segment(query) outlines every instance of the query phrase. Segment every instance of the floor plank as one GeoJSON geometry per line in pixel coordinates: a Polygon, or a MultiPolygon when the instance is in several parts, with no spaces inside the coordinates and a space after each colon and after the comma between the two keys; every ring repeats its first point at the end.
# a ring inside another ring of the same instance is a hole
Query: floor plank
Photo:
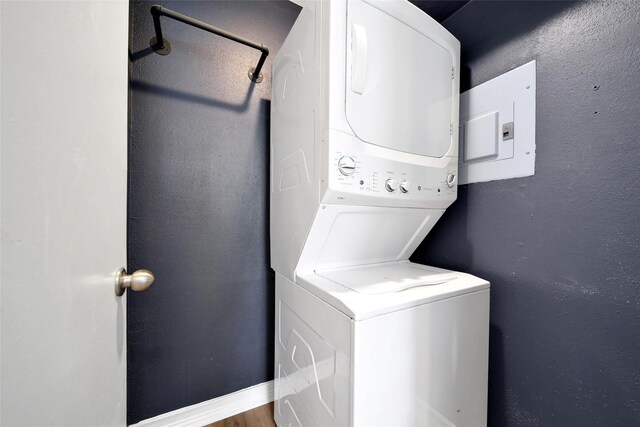
{"type": "Polygon", "coordinates": [[[273,419],[273,402],[267,404],[239,414],[216,422],[203,427],[275,427],[276,425],[273,419]]]}

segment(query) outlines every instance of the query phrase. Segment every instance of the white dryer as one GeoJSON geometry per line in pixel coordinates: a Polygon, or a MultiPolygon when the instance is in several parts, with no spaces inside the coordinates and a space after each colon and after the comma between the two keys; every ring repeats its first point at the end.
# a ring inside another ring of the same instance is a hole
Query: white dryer
{"type": "Polygon", "coordinates": [[[406,0],[392,0],[302,1],[303,9],[273,64],[271,136],[271,264],[276,273],[275,416],[278,426],[486,426],[489,306],[489,283],[470,275],[414,264],[406,261],[457,195],[459,64],[459,42],[441,26],[406,0]]]}

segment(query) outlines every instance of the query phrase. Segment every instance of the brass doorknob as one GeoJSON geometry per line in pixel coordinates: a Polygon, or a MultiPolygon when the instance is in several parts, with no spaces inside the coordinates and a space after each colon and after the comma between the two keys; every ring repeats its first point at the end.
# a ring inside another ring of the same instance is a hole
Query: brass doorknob
{"type": "Polygon", "coordinates": [[[155,277],[151,271],[142,269],[136,271],[130,275],[126,274],[126,270],[122,268],[116,273],[115,284],[115,291],[117,296],[122,296],[127,288],[129,288],[134,291],[143,291],[149,288],[154,281],[155,277]]]}

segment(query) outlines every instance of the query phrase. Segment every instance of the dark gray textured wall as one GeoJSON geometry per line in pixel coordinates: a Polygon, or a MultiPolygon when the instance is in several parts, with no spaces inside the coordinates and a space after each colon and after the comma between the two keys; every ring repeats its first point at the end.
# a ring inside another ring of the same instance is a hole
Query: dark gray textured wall
{"type": "Polygon", "coordinates": [[[412,3],[436,20],[436,21],[441,22],[450,16],[470,1],[468,0],[408,0],[412,3]]]}
{"type": "Polygon", "coordinates": [[[461,41],[464,67],[463,91],[536,58],[537,62],[537,134],[536,173],[533,177],[461,186],[458,199],[412,257],[414,261],[469,272],[491,281],[491,318],[489,400],[490,426],[640,426],[640,175],[640,1],[584,2],[497,2],[473,1],[443,23],[461,41]]]}
{"type": "Polygon", "coordinates": [[[128,423],[133,423],[152,416],[223,395],[273,378],[273,276],[269,266],[268,199],[270,64],[273,56],[278,50],[298,14],[298,7],[286,1],[178,1],[159,4],[263,43],[271,49],[262,84],[252,85],[246,71],[257,62],[259,52],[163,17],[163,29],[173,48],[171,55],[162,57],[149,50],[149,39],[154,33],[149,9],[153,2],[132,2],[130,18],[130,97],[128,269],[149,268],[156,274],[156,283],[144,293],[128,293],[128,423]]]}

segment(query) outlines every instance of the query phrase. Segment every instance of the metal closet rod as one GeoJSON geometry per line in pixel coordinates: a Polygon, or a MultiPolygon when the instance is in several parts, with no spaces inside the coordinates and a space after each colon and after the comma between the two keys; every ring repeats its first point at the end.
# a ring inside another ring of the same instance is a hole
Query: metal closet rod
{"type": "Polygon", "coordinates": [[[256,83],[260,83],[264,77],[260,72],[269,53],[269,49],[261,43],[257,43],[224,30],[158,5],[153,5],[150,11],[152,15],[155,29],[156,36],[151,38],[150,42],[151,46],[155,52],[161,55],[168,55],[171,51],[171,47],[168,40],[163,37],[160,19],[161,16],[165,16],[183,23],[226,38],[260,51],[261,55],[256,67],[249,68],[248,75],[250,80],[256,83]]]}

